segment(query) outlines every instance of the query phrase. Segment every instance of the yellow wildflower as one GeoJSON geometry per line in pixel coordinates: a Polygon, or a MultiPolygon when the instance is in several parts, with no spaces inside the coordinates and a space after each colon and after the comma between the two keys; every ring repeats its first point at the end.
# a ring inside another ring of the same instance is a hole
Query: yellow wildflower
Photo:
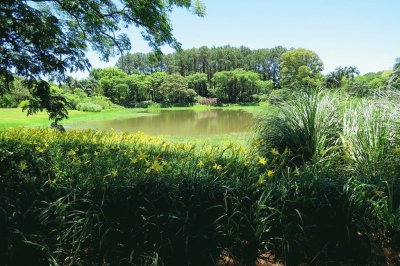
{"type": "Polygon", "coordinates": [[[241,153],[245,152],[245,148],[243,146],[239,146],[237,149],[237,151],[241,153]]]}
{"type": "Polygon", "coordinates": [[[222,168],[222,166],[216,163],[215,163],[213,167],[215,170],[221,170],[222,168]]]}
{"type": "Polygon", "coordinates": [[[204,163],[201,159],[197,164],[197,166],[201,168],[204,167],[205,164],[204,163]]]}
{"type": "Polygon", "coordinates": [[[274,171],[272,170],[268,170],[267,172],[267,176],[270,177],[272,177],[274,175],[274,171]]]}
{"type": "Polygon", "coordinates": [[[72,156],[76,155],[76,151],[72,149],[67,152],[67,156],[72,156]]]}
{"type": "Polygon", "coordinates": [[[38,147],[36,147],[36,151],[39,153],[43,153],[44,152],[44,148],[38,147]]]}
{"type": "Polygon", "coordinates": [[[155,171],[153,172],[159,172],[163,170],[163,166],[158,163],[158,161],[154,161],[151,168],[155,171]]]}
{"type": "Polygon", "coordinates": [[[260,157],[258,161],[259,164],[261,165],[265,165],[267,163],[267,159],[263,157],[260,157]]]}
{"type": "Polygon", "coordinates": [[[144,153],[141,151],[140,150],[138,157],[139,160],[146,160],[146,159],[148,156],[144,153]]]}

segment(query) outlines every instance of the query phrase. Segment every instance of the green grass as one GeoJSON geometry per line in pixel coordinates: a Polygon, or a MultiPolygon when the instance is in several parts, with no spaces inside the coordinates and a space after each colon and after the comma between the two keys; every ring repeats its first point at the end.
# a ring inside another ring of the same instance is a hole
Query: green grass
{"type": "MultiPolygon", "coordinates": [[[[21,108],[0,108],[0,129],[12,128],[19,127],[35,127],[42,126],[47,127],[52,123],[48,120],[48,116],[46,112],[41,112],[31,116],[27,116],[26,112],[22,112],[21,108]]],[[[109,120],[119,118],[124,118],[139,117],[141,116],[152,115],[147,113],[142,113],[145,109],[138,108],[134,109],[114,108],[116,109],[107,109],[100,112],[86,112],[74,110],[69,110],[69,119],[62,121],[62,125],[68,125],[87,121],[104,120],[109,120]]]]}

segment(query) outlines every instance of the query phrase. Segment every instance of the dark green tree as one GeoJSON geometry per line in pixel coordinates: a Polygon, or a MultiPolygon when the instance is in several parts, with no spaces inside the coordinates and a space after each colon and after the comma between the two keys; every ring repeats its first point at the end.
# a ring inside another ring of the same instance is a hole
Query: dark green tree
{"type": "Polygon", "coordinates": [[[298,49],[292,50],[285,52],[282,56],[280,66],[281,70],[280,75],[283,87],[295,88],[296,87],[313,87],[318,86],[320,81],[322,77],[321,72],[323,69],[323,63],[319,57],[316,53],[310,50],[300,48],[298,49]]]}
{"type": "Polygon", "coordinates": [[[337,68],[326,76],[326,87],[329,88],[337,88],[342,87],[344,79],[348,81],[353,81],[355,77],[356,76],[360,74],[358,68],[354,66],[349,66],[351,67],[339,67],[337,68]]]}
{"type": "Polygon", "coordinates": [[[261,82],[259,74],[252,71],[248,71],[241,69],[237,69],[232,71],[223,71],[215,73],[213,77],[213,84],[214,88],[213,92],[215,96],[219,99],[219,101],[231,103],[236,102],[250,102],[252,95],[260,93],[263,88],[263,84],[261,82]]]}
{"type": "Polygon", "coordinates": [[[201,96],[206,97],[208,96],[207,83],[208,83],[207,76],[205,73],[197,73],[189,75],[185,78],[187,79],[188,87],[194,90],[197,94],[201,96]]]}
{"type": "Polygon", "coordinates": [[[195,95],[197,96],[196,92],[192,89],[188,88],[186,79],[178,73],[175,73],[170,75],[165,76],[161,85],[159,88],[159,92],[162,94],[163,102],[168,103],[189,104],[194,102],[195,95]]]}
{"type": "Polygon", "coordinates": [[[132,25],[141,28],[143,37],[156,52],[160,52],[160,46],[167,44],[177,49],[181,47],[179,42],[173,37],[169,14],[174,6],[191,9],[198,15],[204,15],[204,8],[198,0],[193,3],[189,0],[163,0],[143,1],[121,0],[86,0],[82,1],[70,0],[2,0],[0,4],[0,80],[3,84],[0,88],[0,94],[4,94],[15,76],[23,77],[26,81],[26,87],[30,90],[32,97],[29,107],[29,114],[45,108],[49,113],[50,119],[54,120],[56,125],[62,119],[67,117],[67,112],[65,108],[66,101],[61,95],[52,95],[49,84],[44,78],[52,76],[59,82],[64,82],[67,72],[88,69],[90,65],[85,53],[89,47],[98,52],[103,60],[107,60],[112,56],[126,53],[132,46],[126,34],[120,32],[121,27],[128,27],[132,25]]]}

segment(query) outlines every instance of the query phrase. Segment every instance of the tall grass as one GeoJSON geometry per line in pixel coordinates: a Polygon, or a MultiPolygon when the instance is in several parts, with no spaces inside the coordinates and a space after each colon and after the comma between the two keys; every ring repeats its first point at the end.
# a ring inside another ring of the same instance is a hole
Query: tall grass
{"type": "Polygon", "coordinates": [[[314,163],[320,162],[332,154],[332,147],[334,146],[338,130],[340,126],[340,122],[338,108],[338,99],[333,94],[319,90],[312,90],[298,93],[292,100],[285,101],[279,105],[277,113],[264,119],[261,123],[261,127],[259,130],[261,137],[269,148],[279,148],[281,151],[288,147],[294,156],[294,160],[304,162],[312,161],[314,163]]]}
{"type": "Polygon", "coordinates": [[[357,104],[348,104],[345,109],[343,117],[343,128],[340,137],[343,148],[344,155],[348,161],[348,165],[351,170],[367,177],[375,177],[381,175],[385,175],[393,157],[393,152],[395,148],[395,144],[397,129],[396,120],[399,114],[397,109],[392,105],[384,104],[380,104],[376,101],[369,101],[365,100],[357,104]]]}

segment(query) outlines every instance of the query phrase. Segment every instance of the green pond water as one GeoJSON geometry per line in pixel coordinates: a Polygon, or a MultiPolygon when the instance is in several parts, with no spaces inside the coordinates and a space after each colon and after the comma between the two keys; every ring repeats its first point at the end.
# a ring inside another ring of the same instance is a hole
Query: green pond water
{"type": "Polygon", "coordinates": [[[102,121],[89,121],[71,126],[71,128],[88,128],[102,130],[109,130],[112,128],[117,131],[134,132],[140,131],[150,135],[196,136],[207,135],[205,136],[245,132],[250,131],[254,122],[254,118],[251,113],[241,110],[223,110],[217,109],[215,110],[198,111],[188,110],[181,110],[177,111],[163,110],[152,115],[144,116],[133,118],[102,121]]]}

